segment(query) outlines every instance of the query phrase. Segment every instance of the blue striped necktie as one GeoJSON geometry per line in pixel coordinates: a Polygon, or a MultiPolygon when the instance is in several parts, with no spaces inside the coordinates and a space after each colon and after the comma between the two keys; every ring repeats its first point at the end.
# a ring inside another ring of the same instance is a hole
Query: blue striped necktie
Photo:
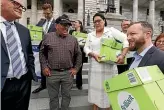
{"type": "Polygon", "coordinates": [[[22,74],[22,69],[23,71],[22,67],[22,64],[19,51],[18,49],[18,45],[16,39],[14,35],[14,33],[11,27],[13,25],[15,25],[13,23],[6,21],[4,23],[6,26],[6,31],[7,41],[7,45],[9,50],[10,58],[11,56],[11,61],[13,72],[13,76],[19,79],[20,78],[22,74]]]}

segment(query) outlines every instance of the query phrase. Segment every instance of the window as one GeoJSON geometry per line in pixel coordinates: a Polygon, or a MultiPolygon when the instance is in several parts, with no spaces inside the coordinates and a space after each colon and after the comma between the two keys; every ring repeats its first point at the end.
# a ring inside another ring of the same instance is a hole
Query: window
{"type": "Polygon", "coordinates": [[[148,16],[149,14],[149,10],[148,8],[146,13],[147,13],[148,16]]]}
{"type": "Polygon", "coordinates": [[[122,6],[120,6],[120,13],[122,16],[122,6]]]}
{"type": "Polygon", "coordinates": [[[163,33],[164,33],[164,26],[160,26],[160,32],[163,33]]]}
{"type": "Polygon", "coordinates": [[[32,4],[31,0],[27,0],[27,9],[31,9],[31,2],[32,4]]]}
{"type": "Polygon", "coordinates": [[[110,5],[114,5],[114,0],[108,0],[108,2],[110,5]]]}
{"type": "Polygon", "coordinates": [[[163,22],[164,20],[164,11],[160,11],[160,16],[162,19],[163,22]]]}
{"type": "Polygon", "coordinates": [[[28,16],[27,21],[27,25],[31,24],[30,23],[30,18],[28,16]]]}
{"type": "Polygon", "coordinates": [[[98,0],[97,3],[102,4],[107,4],[107,0],[98,0]]]}
{"type": "Polygon", "coordinates": [[[117,12],[116,11],[115,5],[113,4],[115,4],[114,1],[115,0],[108,0],[107,3],[107,8],[106,12],[113,13],[117,12]]]}

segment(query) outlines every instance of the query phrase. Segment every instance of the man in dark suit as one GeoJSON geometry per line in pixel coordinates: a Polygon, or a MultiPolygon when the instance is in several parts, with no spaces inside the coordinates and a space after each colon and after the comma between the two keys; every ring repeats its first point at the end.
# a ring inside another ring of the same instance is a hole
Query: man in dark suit
{"type": "Polygon", "coordinates": [[[21,0],[2,0],[1,3],[1,17],[0,15],[1,22],[0,20],[1,27],[0,32],[1,30],[1,102],[2,110],[28,110],[29,103],[31,90],[31,80],[33,79],[37,82],[37,78],[35,73],[34,62],[34,57],[33,55],[31,42],[29,30],[27,28],[20,24],[16,22],[13,22],[17,19],[21,19],[22,11],[26,11],[26,8],[22,5],[21,0]]]}
{"type": "Polygon", "coordinates": [[[142,21],[139,22],[136,22],[132,23],[128,29],[127,33],[129,44],[129,49],[132,51],[137,51],[134,54],[134,58],[135,58],[130,66],[130,69],[138,67],[146,66],[157,65],[164,74],[164,52],[158,49],[154,46],[153,47],[152,38],[153,34],[153,30],[152,26],[148,22],[142,21]]]}
{"type": "MultiPolygon", "coordinates": [[[[37,26],[43,27],[43,34],[50,33],[51,32],[55,32],[56,28],[55,30],[55,19],[53,19],[52,5],[51,7],[51,5],[46,3],[47,4],[44,4],[42,8],[43,10],[43,12],[45,19],[41,19],[38,23],[37,26]]],[[[37,93],[46,88],[46,78],[41,71],[41,85],[31,93],[37,93]]],[[[41,44],[41,42],[39,45],[39,49],[41,44]]]]}

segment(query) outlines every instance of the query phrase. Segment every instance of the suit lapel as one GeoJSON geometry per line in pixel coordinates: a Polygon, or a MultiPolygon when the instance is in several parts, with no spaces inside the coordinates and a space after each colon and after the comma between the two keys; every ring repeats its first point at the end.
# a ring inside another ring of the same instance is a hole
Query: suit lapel
{"type": "Polygon", "coordinates": [[[48,32],[50,32],[51,28],[52,30],[55,22],[54,18],[53,21],[52,21],[50,26],[48,30],[48,32]]]}
{"type": "Polygon", "coordinates": [[[1,44],[3,48],[7,54],[8,55],[6,44],[3,36],[2,31],[1,30],[1,44]]]}
{"type": "Polygon", "coordinates": [[[152,56],[152,54],[155,50],[155,49],[154,45],[153,48],[152,46],[144,56],[141,61],[139,65],[139,67],[145,66],[149,60],[152,56]]]}
{"type": "Polygon", "coordinates": [[[44,19],[41,24],[42,27],[45,23],[47,21],[45,20],[47,19],[44,19]]]}
{"type": "Polygon", "coordinates": [[[22,46],[22,50],[24,54],[26,52],[25,49],[26,49],[25,46],[26,42],[25,44],[26,41],[24,40],[24,36],[26,36],[23,32],[19,26],[19,24],[15,22],[16,28],[18,32],[20,40],[22,46]]]}

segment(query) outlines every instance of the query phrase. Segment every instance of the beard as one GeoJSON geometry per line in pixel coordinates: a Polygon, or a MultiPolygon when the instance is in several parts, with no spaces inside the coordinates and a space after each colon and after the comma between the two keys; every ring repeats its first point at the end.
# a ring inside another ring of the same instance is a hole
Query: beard
{"type": "Polygon", "coordinates": [[[129,44],[129,50],[132,51],[136,51],[146,43],[144,42],[146,42],[144,38],[142,36],[142,38],[135,40],[131,41],[130,39],[129,44]]]}

